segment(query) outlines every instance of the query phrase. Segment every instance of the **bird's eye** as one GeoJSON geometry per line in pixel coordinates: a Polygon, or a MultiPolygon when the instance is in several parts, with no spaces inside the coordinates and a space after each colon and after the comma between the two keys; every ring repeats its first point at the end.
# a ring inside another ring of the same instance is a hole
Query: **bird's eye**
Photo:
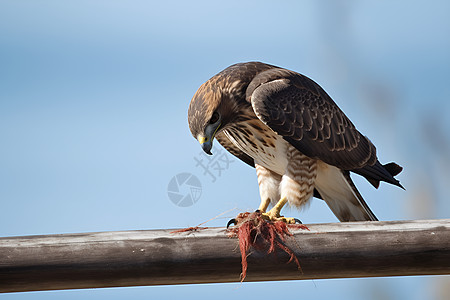
{"type": "Polygon", "coordinates": [[[219,119],[219,114],[216,112],[214,112],[209,122],[211,124],[212,124],[216,123],[219,119]]]}

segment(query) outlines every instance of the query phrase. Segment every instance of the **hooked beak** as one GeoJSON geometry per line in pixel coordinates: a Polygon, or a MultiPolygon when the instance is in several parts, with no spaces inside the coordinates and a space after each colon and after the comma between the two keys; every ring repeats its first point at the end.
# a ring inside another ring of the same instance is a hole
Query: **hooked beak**
{"type": "Polygon", "coordinates": [[[219,128],[221,124],[214,126],[211,124],[206,127],[205,134],[207,136],[202,136],[198,137],[198,140],[202,147],[203,151],[209,155],[212,155],[211,151],[213,144],[213,140],[215,136],[215,135],[219,128]]]}
{"type": "Polygon", "coordinates": [[[212,155],[211,151],[212,145],[212,140],[210,140],[201,144],[203,151],[209,155],[212,155]]]}

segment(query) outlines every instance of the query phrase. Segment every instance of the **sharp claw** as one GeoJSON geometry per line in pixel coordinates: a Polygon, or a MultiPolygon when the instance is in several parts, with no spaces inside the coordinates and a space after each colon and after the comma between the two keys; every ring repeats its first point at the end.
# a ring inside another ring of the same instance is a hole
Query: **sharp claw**
{"type": "Polygon", "coordinates": [[[294,219],[295,223],[302,224],[302,223],[299,219],[295,218],[294,219]]]}
{"type": "Polygon", "coordinates": [[[237,223],[236,219],[234,218],[232,219],[230,219],[227,224],[227,230],[231,224],[236,225],[237,223]]]}

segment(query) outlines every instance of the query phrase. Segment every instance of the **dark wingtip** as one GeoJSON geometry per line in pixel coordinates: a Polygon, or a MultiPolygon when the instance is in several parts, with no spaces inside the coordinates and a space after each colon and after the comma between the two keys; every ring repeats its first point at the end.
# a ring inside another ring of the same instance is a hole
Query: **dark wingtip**
{"type": "Polygon", "coordinates": [[[380,181],[384,181],[397,186],[405,190],[405,189],[400,183],[394,176],[398,175],[403,169],[402,167],[397,164],[393,162],[382,165],[378,161],[376,164],[368,169],[363,168],[357,171],[365,171],[362,173],[358,173],[362,175],[377,189],[378,189],[380,185],[380,181]]]}
{"type": "MultiPolygon", "coordinates": [[[[399,165],[393,162],[383,165],[383,166],[393,177],[397,175],[401,172],[402,172],[403,169],[404,168],[399,165]]],[[[399,181],[395,179],[395,185],[403,189],[404,190],[406,190],[401,184],[399,181]]]]}
{"type": "Polygon", "coordinates": [[[399,174],[403,169],[401,166],[393,162],[383,165],[383,167],[393,176],[395,176],[399,174]]]}
{"type": "Polygon", "coordinates": [[[368,181],[377,189],[378,189],[380,185],[380,181],[378,180],[373,179],[369,178],[367,178],[368,181]]]}
{"type": "Polygon", "coordinates": [[[398,181],[396,185],[404,190],[406,190],[399,181],[398,181]]]}

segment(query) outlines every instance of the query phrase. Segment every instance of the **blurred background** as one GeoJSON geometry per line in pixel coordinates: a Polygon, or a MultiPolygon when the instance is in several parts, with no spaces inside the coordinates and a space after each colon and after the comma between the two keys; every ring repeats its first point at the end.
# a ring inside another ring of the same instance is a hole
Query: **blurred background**
{"type": "MultiPolygon", "coordinates": [[[[190,100],[200,84],[233,63],[257,60],[291,69],[311,77],[325,89],[361,131],[377,146],[379,159],[384,163],[395,161],[405,168],[398,177],[407,191],[383,183],[377,191],[356,175],[352,177],[379,220],[446,218],[450,216],[449,192],[450,162],[450,1],[239,1],[214,2],[209,1],[0,1],[0,236],[191,227],[227,212],[205,226],[222,226],[239,212],[254,209],[260,204],[255,170],[227,154],[216,142],[212,161],[208,161],[187,127],[187,109],[190,100]],[[190,184],[183,184],[182,172],[198,180],[190,184]],[[179,202],[180,195],[192,195],[191,203],[179,202]]],[[[152,298],[241,299],[259,296],[319,299],[450,299],[450,277],[411,277],[143,287],[2,294],[0,299],[145,299],[152,298]]],[[[297,216],[305,223],[337,222],[323,201],[313,200],[309,208],[299,212],[286,210],[284,215],[297,216]]]]}

